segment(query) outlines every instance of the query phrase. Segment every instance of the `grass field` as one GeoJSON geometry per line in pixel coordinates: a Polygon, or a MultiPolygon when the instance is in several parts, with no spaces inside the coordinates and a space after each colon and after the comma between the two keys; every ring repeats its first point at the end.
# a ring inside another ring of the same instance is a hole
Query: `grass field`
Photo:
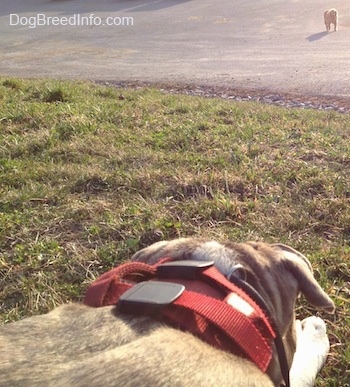
{"type": "MultiPolygon", "coordinates": [[[[198,236],[233,241],[256,240],[286,243],[306,254],[314,266],[316,278],[337,304],[335,315],[319,314],[327,321],[331,345],[331,355],[317,382],[317,386],[349,386],[350,336],[350,116],[329,111],[286,109],[254,103],[169,95],[151,89],[129,90],[104,87],[91,84],[48,81],[30,81],[0,78],[0,309],[2,322],[6,323],[34,314],[43,313],[68,300],[80,300],[87,285],[98,275],[130,257],[136,250],[157,240],[185,236],[198,236]]],[[[317,313],[301,299],[297,312],[300,318],[317,313]]]]}

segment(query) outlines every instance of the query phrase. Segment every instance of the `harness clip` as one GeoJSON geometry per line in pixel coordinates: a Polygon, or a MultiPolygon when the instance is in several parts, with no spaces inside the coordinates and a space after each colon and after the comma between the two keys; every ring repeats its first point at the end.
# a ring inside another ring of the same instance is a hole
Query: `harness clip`
{"type": "Polygon", "coordinates": [[[157,267],[156,277],[164,279],[173,279],[180,278],[190,280],[194,280],[198,279],[198,274],[204,270],[214,265],[214,261],[206,261],[184,260],[177,261],[165,262],[157,267]]]}
{"type": "Polygon", "coordinates": [[[183,285],[175,283],[156,281],[146,281],[138,283],[121,295],[117,304],[117,308],[121,313],[143,315],[154,315],[160,312],[163,308],[176,300],[184,292],[185,288],[183,285]]]}

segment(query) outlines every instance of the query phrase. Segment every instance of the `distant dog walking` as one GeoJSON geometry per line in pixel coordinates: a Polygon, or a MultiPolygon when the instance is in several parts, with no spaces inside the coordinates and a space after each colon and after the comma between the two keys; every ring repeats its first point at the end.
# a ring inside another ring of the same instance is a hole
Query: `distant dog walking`
{"type": "Polygon", "coordinates": [[[324,20],[327,32],[330,32],[331,26],[332,23],[334,26],[334,31],[337,31],[338,23],[338,12],[336,9],[332,8],[333,9],[327,10],[324,13],[324,20]]]}

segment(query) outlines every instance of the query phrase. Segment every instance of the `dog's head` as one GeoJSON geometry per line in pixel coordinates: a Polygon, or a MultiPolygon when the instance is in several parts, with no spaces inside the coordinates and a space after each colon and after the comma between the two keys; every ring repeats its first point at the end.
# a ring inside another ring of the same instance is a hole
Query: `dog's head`
{"type": "Polygon", "coordinates": [[[170,241],[161,241],[141,250],[134,255],[131,259],[153,264],[166,257],[176,260],[187,260],[214,261],[218,270],[227,277],[234,275],[244,279],[261,294],[265,301],[269,305],[282,334],[291,319],[297,297],[301,292],[308,302],[315,307],[331,312],[334,310],[334,303],[315,280],[310,262],[304,255],[290,247],[282,244],[268,244],[260,242],[234,243],[219,243],[215,241],[206,241],[189,238],[183,238],[170,241]]]}
{"type": "Polygon", "coordinates": [[[284,334],[294,316],[295,301],[300,293],[304,295],[307,301],[314,307],[330,312],[334,312],[334,303],[317,282],[313,274],[312,267],[309,261],[304,255],[288,246],[281,244],[270,244],[251,242],[240,244],[227,244],[226,246],[237,252],[237,262],[241,263],[245,272],[246,279],[263,297],[266,303],[270,306],[270,310],[274,315],[276,321],[282,334],[284,334]]]}

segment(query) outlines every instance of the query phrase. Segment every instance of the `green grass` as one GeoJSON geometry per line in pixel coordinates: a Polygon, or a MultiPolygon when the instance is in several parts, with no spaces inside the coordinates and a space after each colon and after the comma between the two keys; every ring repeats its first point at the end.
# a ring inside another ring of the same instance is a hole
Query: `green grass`
{"type": "MultiPolygon", "coordinates": [[[[287,243],[307,255],[314,266],[317,279],[336,302],[337,308],[335,315],[319,314],[327,320],[331,344],[331,355],[317,382],[318,386],[349,386],[350,340],[349,292],[350,271],[350,116],[329,111],[286,109],[261,104],[169,95],[151,89],[129,90],[110,88],[82,82],[32,81],[0,78],[0,309],[2,321],[7,322],[47,311],[69,300],[79,300],[87,286],[96,276],[127,259],[137,250],[161,238],[167,239],[182,236],[199,236],[232,241],[257,240],[287,243]]],[[[301,318],[317,312],[302,301],[297,309],[301,318]]]]}

